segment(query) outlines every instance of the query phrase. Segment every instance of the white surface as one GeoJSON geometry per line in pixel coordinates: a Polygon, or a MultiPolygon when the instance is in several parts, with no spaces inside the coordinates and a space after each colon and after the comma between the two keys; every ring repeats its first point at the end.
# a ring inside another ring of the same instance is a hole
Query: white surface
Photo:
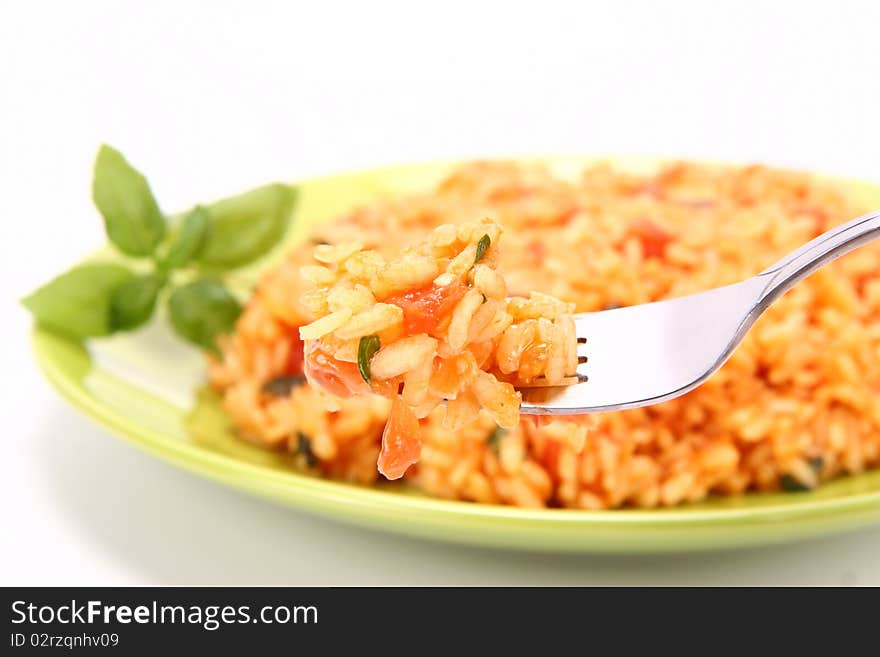
{"type": "Polygon", "coordinates": [[[359,10],[327,2],[294,4],[7,2],[0,3],[0,196],[2,313],[4,454],[2,462],[3,539],[0,543],[0,584],[284,583],[689,584],[880,584],[880,528],[796,545],[721,554],[665,558],[565,557],[506,554],[420,542],[338,526],[235,493],[158,462],[115,439],[66,406],[37,375],[27,344],[28,319],[14,300],[103,242],[100,223],[89,202],[90,165],[99,142],[113,143],[147,174],[164,208],[173,209],[265,181],[406,160],[501,153],[630,152],[767,161],[880,179],[879,4],[868,2],[531,3],[531,12],[474,3],[402,6],[362,2],[359,10]]]}

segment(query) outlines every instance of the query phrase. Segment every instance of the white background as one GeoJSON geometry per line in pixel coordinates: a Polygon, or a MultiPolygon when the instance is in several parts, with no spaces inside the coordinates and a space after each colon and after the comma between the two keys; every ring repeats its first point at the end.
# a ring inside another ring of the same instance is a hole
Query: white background
{"type": "Polygon", "coordinates": [[[3,358],[0,583],[54,584],[237,583],[320,584],[625,584],[880,584],[880,528],[795,545],[708,555],[655,558],[539,556],[452,547],[342,527],[224,489],[152,459],[98,428],[59,399],[37,373],[27,343],[28,318],[14,301],[103,242],[100,222],[88,199],[92,158],[100,142],[114,143],[145,173],[167,211],[266,181],[409,160],[515,153],[643,153],[771,162],[880,180],[880,5],[875,2],[756,2],[460,3],[356,3],[1,2],[0,7],[0,226],[3,358]]]}

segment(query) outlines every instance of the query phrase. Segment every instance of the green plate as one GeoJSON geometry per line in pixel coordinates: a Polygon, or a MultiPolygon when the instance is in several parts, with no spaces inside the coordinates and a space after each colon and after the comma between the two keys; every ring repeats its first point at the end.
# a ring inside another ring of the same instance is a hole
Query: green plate
{"type": "MultiPolygon", "coordinates": [[[[312,477],[294,471],[288,458],[236,440],[215,396],[203,386],[204,366],[201,355],[171,337],[160,320],[144,330],[91,343],[85,347],[44,330],[34,329],[33,344],[38,363],[52,384],[79,409],[130,442],[167,461],[204,476],[302,510],[365,527],[452,542],[538,551],[643,553],[703,550],[780,542],[852,529],[880,519],[880,470],[840,479],[811,492],[762,494],[716,499],[671,509],[602,511],[534,510],[431,499],[397,484],[370,488],[312,477]]],[[[433,163],[338,175],[302,182],[294,226],[287,243],[302,239],[311,224],[330,219],[356,204],[392,194],[427,189],[451,169],[453,163],[433,163]]],[[[574,172],[590,160],[575,157],[546,159],[559,173],[574,172]]],[[[868,202],[880,207],[880,188],[862,183],[846,182],[868,202]]],[[[655,166],[657,161],[615,159],[615,164],[632,169],[655,166]]],[[[283,246],[258,267],[244,273],[244,284],[283,250],[283,246]]]]}

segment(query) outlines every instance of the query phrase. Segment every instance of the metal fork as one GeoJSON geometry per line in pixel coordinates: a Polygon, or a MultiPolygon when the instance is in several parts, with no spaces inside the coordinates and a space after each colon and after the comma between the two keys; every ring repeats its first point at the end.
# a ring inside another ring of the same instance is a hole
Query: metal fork
{"type": "Polygon", "coordinates": [[[675,398],[699,386],[723,365],[761,314],[795,284],[821,267],[855,248],[880,237],[880,209],[825,232],[755,276],[734,284],[679,298],[609,310],[575,315],[579,362],[576,383],[560,387],[523,387],[521,413],[536,415],[562,415],[600,412],[647,406],[675,398]]]}

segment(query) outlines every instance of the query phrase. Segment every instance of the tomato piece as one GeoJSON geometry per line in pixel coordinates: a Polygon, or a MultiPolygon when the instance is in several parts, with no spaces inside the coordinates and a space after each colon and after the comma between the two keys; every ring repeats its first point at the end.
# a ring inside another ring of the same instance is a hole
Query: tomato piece
{"type": "Polygon", "coordinates": [[[643,252],[646,258],[656,257],[663,259],[666,247],[675,237],[668,233],[653,222],[648,219],[639,219],[630,224],[629,229],[629,234],[637,239],[641,242],[643,252]]]}
{"type": "Polygon", "coordinates": [[[550,474],[554,481],[558,480],[558,468],[559,460],[562,450],[561,444],[557,440],[548,439],[545,443],[543,451],[541,455],[541,461],[545,468],[550,474]]]}
{"type": "Polygon", "coordinates": [[[422,333],[433,334],[442,320],[450,314],[467,291],[467,287],[460,281],[446,286],[431,285],[388,298],[385,302],[399,306],[404,311],[404,323],[405,331],[409,334],[418,334],[422,333]]]}
{"type": "Polygon", "coordinates": [[[393,401],[388,421],[383,432],[381,450],[378,459],[378,471],[388,479],[393,480],[398,479],[403,476],[409,466],[418,461],[421,450],[421,442],[419,436],[419,421],[406,404],[396,396],[393,401]]]}
{"type": "Polygon", "coordinates": [[[546,248],[542,241],[534,240],[526,244],[526,251],[535,265],[541,265],[544,260],[546,252],[546,248]]]}
{"type": "Polygon", "coordinates": [[[305,354],[304,373],[309,381],[328,392],[338,397],[347,398],[355,394],[369,392],[369,388],[361,376],[356,364],[338,360],[324,350],[319,340],[310,342],[305,354]]]}
{"type": "Polygon", "coordinates": [[[635,196],[646,196],[652,198],[652,199],[663,200],[665,195],[665,191],[662,185],[656,181],[652,180],[633,185],[628,191],[629,194],[635,196]]]}

